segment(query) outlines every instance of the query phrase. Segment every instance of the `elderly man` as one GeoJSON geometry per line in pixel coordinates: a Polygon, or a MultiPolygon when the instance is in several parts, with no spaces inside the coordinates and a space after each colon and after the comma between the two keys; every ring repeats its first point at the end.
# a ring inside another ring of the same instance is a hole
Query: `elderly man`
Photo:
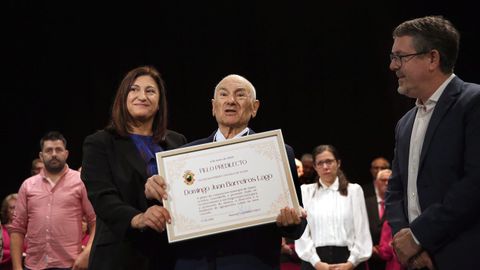
{"type": "MultiPolygon", "coordinates": [[[[209,236],[181,242],[177,245],[178,257],[175,269],[203,269],[207,270],[214,269],[218,270],[227,269],[278,269],[282,236],[296,239],[300,237],[305,226],[305,220],[300,218],[294,209],[283,208],[277,219],[277,224],[273,223],[209,236]]],[[[260,104],[256,97],[255,89],[251,83],[243,77],[236,75],[229,75],[220,81],[216,87],[212,104],[212,113],[218,124],[218,129],[206,138],[195,141],[185,146],[196,145],[236,138],[255,133],[248,126],[250,119],[256,116],[260,104]]],[[[158,186],[163,185],[161,177],[148,179],[146,186],[146,194],[148,198],[160,199],[160,195],[165,195],[163,189],[158,186]]],[[[296,183],[297,176],[293,150],[290,146],[286,146],[291,171],[296,183]]]]}
{"type": "Polygon", "coordinates": [[[376,178],[374,181],[375,193],[365,199],[366,207],[369,220],[370,231],[372,238],[373,246],[372,256],[368,262],[370,270],[385,270],[385,261],[379,258],[377,249],[380,242],[380,238],[383,224],[385,221],[384,213],[385,207],[385,195],[387,188],[389,178],[392,172],[388,169],[384,169],[378,171],[376,178]]]}
{"type": "Polygon", "coordinates": [[[377,176],[378,172],[385,169],[390,169],[390,164],[388,160],[384,157],[380,156],[378,156],[371,161],[370,168],[370,172],[372,177],[372,181],[365,182],[362,186],[362,190],[363,188],[365,198],[367,198],[375,195],[378,196],[378,191],[375,183],[377,176]]]}

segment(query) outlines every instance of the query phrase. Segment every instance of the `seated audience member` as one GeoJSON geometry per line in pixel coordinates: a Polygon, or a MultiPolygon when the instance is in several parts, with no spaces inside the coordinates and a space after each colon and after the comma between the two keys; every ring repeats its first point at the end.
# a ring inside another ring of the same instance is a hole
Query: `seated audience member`
{"type": "Polygon", "coordinates": [[[3,228],[0,223],[0,262],[2,261],[3,257],[3,228]]]}
{"type": "Polygon", "coordinates": [[[385,269],[385,261],[378,256],[377,247],[379,245],[381,232],[383,224],[385,220],[384,214],[385,206],[385,196],[387,188],[389,178],[392,172],[390,169],[383,169],[385,170],[380,170],[377,174],[376,180],[374,182],[375,190],[375,194],[370,196],[365,199],[367,211],[369,219],[370,231],[374,247],[373,246],[372,255],[368,262],[369,266],[369,270],[381,270],[385,269]]]}
{"type": "Polygon", "coordinates": [[[39,158],[37,158],[32,161],[31,171],[31,175],[35,175],[39,173],[44,168],[44,164],[42,160],[39,158]]]}
{"type": "Polygon", "coordinates": [[[316,176],[317,176],[315,171],[313,167],[313,158],[311,154],[310,153],[306,153],[302,155],[301,159],[303,170],[303,175],[298,177],[301,184],[309,184],[315,182],[316,176]]]}
{"type": "Polygon", "coordinates": [[[11,225],[13,218],[13,214],[15,209],[15,205],[17,200],[17,194],[13,193],[6,196],[2,202],[1,211],[1,216],[2,230],[1,230],[3,242],[3,255],[0,261],[0,270],[7,270],[12,269],[12,265],[10,251],[10,234],[9,229],[11,225]]]}
{"type": "Polygon", "coordinates": [[[303,175],[303,165],[300,160],[299,160],[295,158],[295,166],[296,164],[297,173],[298,177],[304,176],[303,175]]]}
{"type": "Polygon", "coordinates": [[[373,159],[370,165],[370,167],[371,181],[368,181],[362,185],[362,190],[363,188],[365,198],[372,196],[377,194],[376,187],[375,183],[377,175],[380,170],[389,169],[390,169],[390,165],[389,161],[385,158],[381,156],[380,156],[373,159]]]}
{"type": "Polygon", "coordinates": [[[283,237],[282,240],[281,249],[280,254],[281,252],[280,261],[280,270],[300,270],[301,266],[301,261],[296,253],[295,249],[294,240],[287,238],[283,237]]]}
{"type": "Polygon", "coordinates": [[[376,248],[378,256],[383,260],[386,261],[385,270],[405,270],[406,268],[401,265],[397,258],[392,246],[392,230],[387,221],[383,223],[381,234],[380,243],[376,248]]]}
{"type": "MultiPolygon", "coordinates": [[[[282,240],[280,254],[280,270],[300,270],[300,262],[301,262],[296,253],[295,250],[294,240],[288,238],[282,237],[282,240]]],[[[303,166],[300,160],[295,158],[295,165],[296,163],[297,173],[299,178],[303,176],[303,166]]]]}

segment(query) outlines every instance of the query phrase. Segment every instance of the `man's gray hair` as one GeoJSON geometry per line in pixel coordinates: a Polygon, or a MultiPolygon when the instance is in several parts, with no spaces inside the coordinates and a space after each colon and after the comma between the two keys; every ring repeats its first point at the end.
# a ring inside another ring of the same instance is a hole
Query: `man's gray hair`
{"type": "Polygon", "coordinates": [[[387,173],[391,175],[393,173],[392,170],[388,169],[384,169],[380,170],[377,174],[376,179],[377,179],[382,175],[387,173]]]}

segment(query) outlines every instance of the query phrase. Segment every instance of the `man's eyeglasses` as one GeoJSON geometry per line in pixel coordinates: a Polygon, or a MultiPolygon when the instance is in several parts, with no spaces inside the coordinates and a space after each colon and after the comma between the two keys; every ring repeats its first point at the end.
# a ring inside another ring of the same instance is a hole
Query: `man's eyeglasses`
{"type": "Polygon", "coordinates": [[[421,52],[408,54],[402,55],[398,54],[390,53],[390,60],[394,62],[397,65],[401,66],[403,62],[407,62],[412,59],[416,56],[428,53],[430,51],[423,51],[421,52]],[[407,60],[402,60],[407,57],[412,57],[407,60]]]}

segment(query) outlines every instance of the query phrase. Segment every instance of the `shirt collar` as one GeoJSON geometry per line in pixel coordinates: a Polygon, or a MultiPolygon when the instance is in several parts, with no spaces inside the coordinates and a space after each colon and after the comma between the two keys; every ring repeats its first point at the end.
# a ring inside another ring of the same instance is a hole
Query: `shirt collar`
{"type": "MultiPolygon", "coordinates": [[[[52,187],[56,185],[56,184],[51,181],[52,180],[48,178],[45,173],[45,168],[42,168],[40,174],[43,180],[47,181],[52,187]]],[[[60,173],[60,177],[58,181],[55,183],[58,183],[65,175],[69,171],[69,167],[68,164],[65,164],[64,168],[60,173]]]]}
{"type": "Polygon", "coordinates": [[[383,199],[379,196],[379,192],[377,187],[375,185],[375,195],[377,199],[377,202],[380,203],[383,199]]]}
{"type": "MultiPolygon", "coordinates": [[[[217,129],[217,131],[214,136],[214,141],[218,142],[227,140],[221,132],[220,129],[217,129]]],[[[233,138],[239,138],[245,135],[249,135],[250,131],[250,130],[247,126],[246,128],[234,136],[233,138]]]]}
{"type": "Polygon", "coordinates": [[[338,177],[336,177],[334,183],[327,187],[327,186],[320,178],[319,180],[321,184],[321,188],[326,189],[324,190],[329,190],[338,191],[339,187],[339,181],[338,177]]]}
{"type": "Polygon", "coordinates": [[[422,109],[427,112],[433,109],[447,86],[450,82],[456,75],[452,73],[439,87],[426,102],[424,105],[418,98],[416,101],[416,106],[420,109],[422,109]]]}

